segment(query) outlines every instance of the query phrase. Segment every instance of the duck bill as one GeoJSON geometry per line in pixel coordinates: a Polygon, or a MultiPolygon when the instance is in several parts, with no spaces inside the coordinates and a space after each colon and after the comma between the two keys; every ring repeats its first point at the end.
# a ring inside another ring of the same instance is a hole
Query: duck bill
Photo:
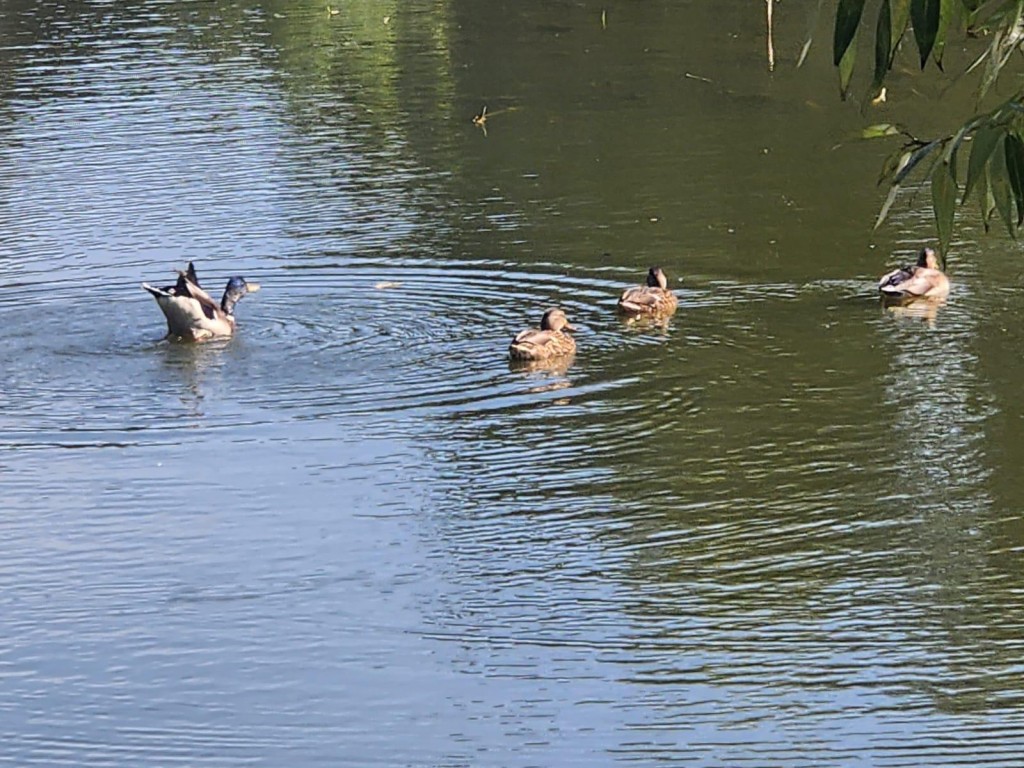
{"type": "Polygon", "coordinates": [[[257,283],[246,281],[246,288],[248,293],[253,293],[257,292],[261,289],[261,285],[257,283]]]}
{"type": "Polygon", "coordinates": [[[579,329],[578,328],[571,324],[567,323],[563,326],[563,330],[568,331],[575,332],[579,329]]]}

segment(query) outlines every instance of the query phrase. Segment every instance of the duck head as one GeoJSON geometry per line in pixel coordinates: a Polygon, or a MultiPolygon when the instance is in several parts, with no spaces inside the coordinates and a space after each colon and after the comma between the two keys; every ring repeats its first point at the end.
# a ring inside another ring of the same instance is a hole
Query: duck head
{"type": "Polygon", "coordinates": [[[239,276],[233,276],[228,282],[221,303],[221,308],[227,315],[232,315],[235,304],[243,297],[250,293],[254,293],[260,290],[260,285],[253,282],[248,282],[243,278],[239,276]]]}
{"type": "Polygon", "coordinates": [[[929,247],[925,247],[918,253],[917,267],[924,267],[937,270],[940,269],[938,257],[936,251],[929,247]]]}
{"type": "Polygon", "coordinates": [[[668,288],[668,282],[667,277],[660,267],[651,267],[646,278],[646,285],[649,287],[659,287],[665,290],[668,288]]]}
{"type": "Polygon", "coordinates": [[[541,322],[541,330],[550,331],[575,331],[577,329],[569,323],[566,315],[561,309],[553,308],[546,311],[543,316],[541,322]]]}

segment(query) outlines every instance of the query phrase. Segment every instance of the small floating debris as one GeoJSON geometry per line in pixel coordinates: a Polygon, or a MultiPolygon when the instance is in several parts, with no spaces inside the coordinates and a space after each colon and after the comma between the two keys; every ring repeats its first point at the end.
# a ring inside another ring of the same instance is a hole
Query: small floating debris
{"type": "Polygon", "coordinates": [[[393,281],[382,281],[375,284],[374,288],[378,290],[384,290],[393,289],[401,287],[402,283],[393,281]]]}
{"type": "Polygon", "coordinates": [[[479,127],[486,138],[488,134],[486,125],[487,117],[487,107],[485,104],[479,113],[472,118],[473,125],[479,127]]]}
{"type": "Polygon", "coordinates": [[[488,108],[485,104],[479,113],[473,116],[471,123],[480,128],[483,132],[484,136],[487,136],[487,126],[489,118],[504,113],[519,111],[520,106],[510,106],[488,112],[488,108]]]}

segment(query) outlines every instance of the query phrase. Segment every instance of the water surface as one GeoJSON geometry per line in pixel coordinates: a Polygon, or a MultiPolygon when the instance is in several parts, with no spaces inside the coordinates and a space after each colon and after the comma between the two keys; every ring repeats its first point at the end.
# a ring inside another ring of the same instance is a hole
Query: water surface
{"type": "MultiPolygon", "coordinates": [[[[925,195],[902,200],[887,226],[870,231],[881,196],[873,184],[884,148],[836,145],[871,116],[837,100],[826,45],[793,70],[812,2],[786,4],[777,18],[780,69],[765,72],[761,9],[738,3],[585,4],[345,3],[332,15],[322,3],[11,3],[0,9],[0,530],[0,765],[787,765],[1009,765],[1024,748],[1021,626],[1020,339],[1017,246],[963,220],[950,268],[956,289],[947,305],[926,316],[900,315],[877,306],[873,279],[931,238],[925,195]],[[167,342],[160,312],[139,283],[166,283],[191,258],[211,291],[239,273],[265,286],[239,306],[239,336],[199,346],[167,342]],[[523,371],[506,361],[507,341],[556,304],[581,328],[572,364],[523,371]],[[613,313],[616,295],[657,263],[671,276],[681,307],[667,327],[623,325],[613,313]],[[486,132],[469,119],[488,106],[486,132]]],[[[884,118],[934,114],[938,93],[899,74],[884,118]]]]}

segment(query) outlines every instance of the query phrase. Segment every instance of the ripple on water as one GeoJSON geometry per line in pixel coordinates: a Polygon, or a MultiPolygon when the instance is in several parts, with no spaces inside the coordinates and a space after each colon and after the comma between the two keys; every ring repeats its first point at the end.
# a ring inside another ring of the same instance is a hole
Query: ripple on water
{"type": "MultiPolygon", "coordinates": [[[[173,265],[152,262],[76,270],[77,274],[30,271],[8,285],[0,300],[0,317],[26,340],[28,349],[6,359],[4,399],[23,425],[34,420],[38,434],[57,432],[124,433],[127,440],[186,438],[191,425],[230,428],[237,434],[280,418],[311,420],[333,417],[374,425],[385,432],[408,433],[413,414],[459,423],[460,415],[504,414],[519,424],[540,424],[553,418],[547,408],[560,408],[559,421],[575,420],[574,430],[594,458],[608,452],[627,458],[639,444],[680,432],[680,415],[697,416],[722,389],[763,376],[759,362],[797,353],[771,329],[750,321],[749,305],[768,301],[798,304],[821,301],[819,292],[806,286],[696,283],[680,287],[680,311],[664,328],[623,323],[615,315],[613,302],[634,276],[623,269],[581,270],[542,264],[528,270],[505,260],[430,260],[402,257],[323,257],[302,262],[294,257],[270,267],[231,266],[264,284],[264,290],[239,305],[240,331],[234,340],[201,345],[171,344],[158,339],[164,328],[158,308],[136,285],[144,279],[154,282],[173,265]],[[579,354],[566,364],[533,368],[508,365],[507,342],[518,330],[537,323],[544,308],[562,305],[578,328],[579,354]],[[68,295],[105,297],[120,290],[128,297],[114,317],[90,317],[88,301],[65,302],[68,295]],[[61,336],[30,318],[61,310],[61,336]],[[705,350],[717,348],[721,359],[709,366],[705,350]],[[127,282],[128,269],[139,277],[127,282]],[[169,406],[166,393],[177,393],[169,406]]],[[[224,263],[199,262],[203,284],[216,287],[225,277],[224,263]]]]}
{"type": "Polygon", "coordinates": [[[590,360],[621,346],[649,344],[645,336],[623,336],[595,302],[614,296],[614,289],[603,279],[541,271],[525,272],[511,263],[490,261],[426,263],[409,260],[366,260],[286,268],[273,282],[273,298],[268,291],[261,311],[270,317],[260,333],[259,344],[281,345],[281,353],[291,361],[288,368],[308,375],[292,377],[286,402],[306,408],[329,407],[336,413],[367,414],[392,410],[434,412],[483,411],[508,407],[525,391],[537,394],[566,386],[559,398],[584,396],[614,385],[577,376],[590,360]],[[536,325],[544,308],[562,305],[581,329],[577,336],[584,351],[569,365],[526,367],[508,365],[507,343],[519,329],[536,325]],[[323,385],[323,367],[342,373],[337,386],[323,385]]]}

